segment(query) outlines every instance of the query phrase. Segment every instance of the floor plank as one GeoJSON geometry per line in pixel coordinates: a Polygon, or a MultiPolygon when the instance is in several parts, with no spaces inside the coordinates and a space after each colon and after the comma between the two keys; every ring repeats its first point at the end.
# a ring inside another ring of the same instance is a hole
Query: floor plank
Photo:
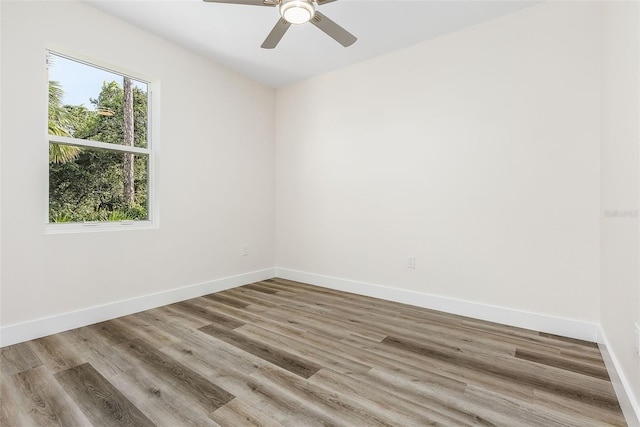
{"type": "Polygon", "coordinates": [[[287,351],[296,356],[312,362],[319,366],[331,368],[339,372],[367,372],[371,367],[358,361],[353,360],[353,358],[347,358],[341,355],[303,341],[300,337],[290,338],[268,330],[255,325],[246,325],[236,331],[264,345],[275,345],[279,347],[288,349],[287,351]]]}
{"type": "MultiPolygon", "coordinates": [[[[186,365],[190,366],[195,371],[219,385],[236,396],[240,396],[244,400],[261,411],[262,415],[262,421],[266,423],[272,419],[285,426],[306,426],[325,425],[323,419],[317,414],[304,411],[296,401],[281,393],[271,385],[256,381],[250,374],[268,362],[247,353],[248,359],[254,359],[255,367],[251,373],[237,369],[237,363],[225,364],[214,358],[209,357],[207,352],[192,346],[181,347],[176,345],[162,350],[168,355],[186,365]]],[[[214,416],[218,411],[235,402],[237,398],[211,414],[212,419],[221,419],[214,416]]]]}
{"type": "MultiPolygon", "coordinates": [[[[12,379],[19,396],[17,403],[19,408],[24,412],[38,425],[43,426],[47,425],[56,426],[85,425],[89,422],[76,405],[71,402],[67,395],[56,381],[52,375],[43,365],[14,375],[12,379]]],[[[13,425],[10,423],[2,425],[13,425]]]]}
{"type": "Polygon", "coordinates": [[[65,335],[61,334],[57,334],[37,339],[31,342],[31,347],[37,355],[44,363],[52,373],[55,373],[77,366],[86,362],[82,356],[73,350],[65,335]]]}
{"type": "Polygon", "coordinates": [[[220,425],[225,426],[249,426],[272,427],[281,427],[282,424],[273,419],[265,417],[263,412],[247,402],[241,399],[234,399],[234,400],[215,411],[211,414],[211,418],[220,425]]]}
{"type": "Polygon", "coordinates": [[[277,348],[259,341],[251,339],[235,331],[224,328],[213,324],[198,329],[212,336],[235,346],[245,351],[261,358],[304,378],[308,378],[320,369],[320,366],[286,351],[277,348]]]}
{"type": "Polygon", "coordinates": [[[550,354],[527,349],[518,348],[515,353],[515,357],[521,359],[578,373],[609,381],[610,379],[605,366],[602,365],[596,366],[578,361],[569,357],[566,357],[561,354],[550,354]]]}
{"type": "Polygon", "coordinates": [[[572,375],[566,371],[548,366],[541,366],[537,363],[525,363],[522,359],[514,358],[509,361],[496,356],[492,359],[488,359],[485,355],[464,353],[458,349],[428,342],[419,342],[391,337],[386,337],[383,343],[430,358],[465,367],[489,375],[524,385],[573,396],[578,400],[588,400],[597,406],[609,407],[618,405],[616,397],[610,393],[609,383],[591,377],[578,374],[572,375]]]}
{"type": "Polygon", "coordinates": [[[187,301],[171,305],[177,310],[191,314],[201,318],[209,323],[214,323],[230,329],[234,329],[246,324],[230,317],[228,317],[220,314],[211,309],[202,307],[190,301],[187,301]]]}
{"type": "Polygon", "coordinates": [[[14,375],[14,374],[28,370],[41,365],[42,361],[32,349],[29,343],[21,343],[11,346],[5,347],[0,350],[0,370],[2,377],[14,375]]]}
{"type": "Polygon", "coordinates": [[[5,426],[26,426],[33,424],[33,420],[29,415],[29,405],[21,401],[18,388],[10,381],[5,377],[0,383],[0,425],[5,426]]]}
{"type": "MultiPolygon", "coordinates": [[[[154,424],[133,404],[117,389],[89,364],[87,363],[56,374],[55,377],[65,390],[73,399],[93,425],[108,426],[128,426],[135,427],[153,426],[154,424]]],[[[67,425],[79,425],[71,423],[67,425]]]]}
{"type": "Polygon", "coordinates": [[[152,371],[155,375],[166,378],[181,392],[190,396],[206,410],[210,412],[214,411],[234,398],[232,394],[212,383],[207,379],[198,374],[189,368],[177,362],[156,349],[140,340],[134,340],[127,343],[120,348],[138,361],[141,366],[152,371]]]}
{"type": "Polygon", "coordinates": [[[251,376],[263,384],[267,384],[276,388],[279,394],[285,395],[290,399],[294,400],[303,411],[308,411],[315,414],[327,424],[346,426],[389,426],[394,425],[386,420],[386,415],[382,413],[376,413],[368,411],[364,407],[354,404],[339,397],[336,390],[332,390],[322,387],[314,387],[310,382],[281,369],[269,367],[262,367],[251,376]]]}
{"type": "Polygon", "coordinates": [[[167,378],[148,371],[141,367],[137,367],[111,378],[112,384],[116,387],[146,415],[155,425],[194,426],[213,427],[219,425],[209,417],[209,412],[199,405],[173,385],[167,378]]]}
{"type": "MultiPolygon", "coordinates": [[[[456,417],[449,408],[439,411],[431,407],[423,406],[396,394],[389,393],[384,389],[356,379],[349,375],[345,375],[328,369],[322,369],[310,379],[310,384],[317,384],[331,390],[335,390],[339,396],[341,401],[350,401],[355,405],[359,405],[364,408],[370,413],[384,414],[384,419],[387,424],[404,426],[415,425],[472,425],[472,422],[465,422],[461,419],[456,417]],[[363,394],[362,390],[369,390],[363,394]]],[[[420,396],[414,396],[418,401],[421,401],[420,396]]],[[[476,418],[468,421],[476,422],[476,418]]]]}

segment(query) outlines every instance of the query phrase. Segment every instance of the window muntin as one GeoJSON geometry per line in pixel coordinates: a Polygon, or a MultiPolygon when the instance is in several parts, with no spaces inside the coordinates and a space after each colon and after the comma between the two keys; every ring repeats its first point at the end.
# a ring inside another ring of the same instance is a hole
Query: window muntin
{"type": "Polygon", "coordinates": [[[154,220],[151,208],[152,146],[149,140],[150,102],[150,84],[141,79],[135,78],[57,53],[49,51],[47,57],[49,77],[48,139],[49,145],[49,185],[48,222],[60,227],[62,222],[97,226],[102,223],[129,225],[154,220]]]}

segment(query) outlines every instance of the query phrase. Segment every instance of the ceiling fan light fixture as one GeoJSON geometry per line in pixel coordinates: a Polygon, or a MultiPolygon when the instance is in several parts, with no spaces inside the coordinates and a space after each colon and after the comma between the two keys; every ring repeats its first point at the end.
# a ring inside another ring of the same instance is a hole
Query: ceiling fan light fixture
{"type": "Polygon", "coordinates": [[[292,24],[303,24],[311,20],[315,13],[315,9],[312,0],[283,0],[280,4],[280,14],[286,21],[292,24]]]}

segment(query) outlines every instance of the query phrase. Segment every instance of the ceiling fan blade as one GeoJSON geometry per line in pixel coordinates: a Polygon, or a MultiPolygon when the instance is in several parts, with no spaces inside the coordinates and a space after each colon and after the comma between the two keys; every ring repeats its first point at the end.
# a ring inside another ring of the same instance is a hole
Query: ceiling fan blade
{"type": "Polygon", "coordinates": [[[320,5],[321,5],[332,2],[336,1],[338,0],[316,0],[317,4],[320,5]]]}
{"type": "Polygon", "coordinates": [[[256,6],[267,6],[272,7],[277,4],[272,0],[202,0],[205,2],[223,3],[230,4],[255,5],[256,6]]]}
{"type": "Polygon", "coordinates": [[[356,37],[321,13],[316,11],[314,16],[310,22],[346,48],[351,45],[358,39],[356,37]]]}
{"type": "Polygon", "coordinates": [[[282,18],[278,20],[278,21],[261,46],[263,48],[267,49],[271,49],[275,48],[291,25],[289,22],[282,18]]]}

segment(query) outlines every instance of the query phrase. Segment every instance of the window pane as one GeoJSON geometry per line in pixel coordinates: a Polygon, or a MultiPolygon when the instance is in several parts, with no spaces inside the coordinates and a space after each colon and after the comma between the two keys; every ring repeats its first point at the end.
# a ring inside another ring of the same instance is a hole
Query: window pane
{"type": "Polygon", "coordinates": [[[49,222],[117,221],[128,220],[148,220],[148,156],[73,146],[66,146],[50,143],[50,159],[53,154],[73,159],[59,162],[49,161],[49,222]]]}
{"type": "Polygon", "coordinates": [[[146,83],[109,71],[63,57],[49,52],[48,58],[49,80],[49,134],[145,148],[147,147],[147,114],[148,88],[146,83]]]}

